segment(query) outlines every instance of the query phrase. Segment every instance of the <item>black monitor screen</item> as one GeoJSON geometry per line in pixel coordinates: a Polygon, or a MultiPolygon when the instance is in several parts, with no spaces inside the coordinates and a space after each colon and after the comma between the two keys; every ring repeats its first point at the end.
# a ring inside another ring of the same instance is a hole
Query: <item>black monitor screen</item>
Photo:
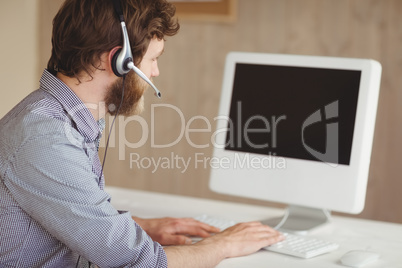
{"type": "Polygon", "coordinates": [[[338,164],[349,165],[351,156],[354,127],[356,115],[361,71],[349,70],[281,66],[237,63],[236,65],[230,111],[230,116],[226,138],[225,149],[229,150],[316,161],[320,161],[338,164]]]}

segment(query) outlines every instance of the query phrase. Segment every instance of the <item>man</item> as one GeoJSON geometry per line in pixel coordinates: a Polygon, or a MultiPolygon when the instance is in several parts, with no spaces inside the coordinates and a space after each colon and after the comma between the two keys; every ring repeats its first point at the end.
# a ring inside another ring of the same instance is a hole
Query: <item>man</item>
{"type": "MultiPolygon", "coordinates": [[[[113,70],[114,56],[122,46],[122,31],[111,0],[66,0],[53,21],[52,55],[40,81],[40,88],[29,95],[0,120],[0,267],[80,267],[90,263],[103,267],[168,267],[212,267],[225,258],[250,254],[283,238],[278,232],[257,222],[239,224],[213,236],[209,234],[220,231],[215,228],[191,219],[142,219],[130,216],[128,212],[117,211],[110,203],[110,197],[104,190],[104,180],[98,154],[98,145],[104,125],[104,113],[129,115],[141,112],[146,83],[131,71],[125,78],[117,77],[113,70]],[[192,245],[189,239],[191,235],[207,237],[202,241],[192,245]],[[163,248],[161,245],[174,245],[163,248]]],[[[163,0],[122,0],[121,4],[129,35],[134,62],[148,78],[159,76],[157,60],[164,50],[164,37],[175,35],[180,27],[173,18],[175,7],[163,0]]]]}

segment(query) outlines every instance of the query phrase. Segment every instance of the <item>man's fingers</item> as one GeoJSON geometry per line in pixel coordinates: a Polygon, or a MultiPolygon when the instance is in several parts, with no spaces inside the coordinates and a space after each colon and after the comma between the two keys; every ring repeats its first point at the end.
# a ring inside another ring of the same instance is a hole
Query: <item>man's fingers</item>
{"type": "Polygon", "coordinates": [[[208,237],[211,233],[215,233],[220,232],[220,229],[215,227],[198,221],[193,219],[181,219],[183,220],[180,224],[176,225],[177,229],[176,228],[176,233],[181,234],[186,234],[191,236],[195,236],[208,237]]]}
{"type": "Polygon", "coordinates": [[[278,234],[276,235],[266,236],[264,240],[266,241],[267,245],[268,246],[284,240],[285,238],[282,234],[278,234]]]}
{"type": "Polygon", "coordinates": [[[244,238],[250,240],[259,241],[266,246],[273,244],[280,241],[284,239],[283,235],[278,231],[270,227],[259,222],[249,222],[245,223],[241,223],[227,229],[224,233],[227,233],[229,236],[242,233],[244,238]]]}

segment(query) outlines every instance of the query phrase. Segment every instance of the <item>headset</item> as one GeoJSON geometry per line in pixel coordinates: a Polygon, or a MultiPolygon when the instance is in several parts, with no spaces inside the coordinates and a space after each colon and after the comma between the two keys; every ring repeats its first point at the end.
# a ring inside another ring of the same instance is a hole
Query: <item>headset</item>
{"type": "Polygon", "coordinates": [[[133,60],[130,43],[129,44],[129,39],[125,22],[121,6],[120,0],[112,0],[116,13],[120,21],[122,29],[123,37],[123,47],[114,53],[112,60],[112,68],[115,75],[119,77],[125,76],[131,69],[153,88],[157,97],[161,99],[161,93],[142,71],[134,65],[133,60]]]}

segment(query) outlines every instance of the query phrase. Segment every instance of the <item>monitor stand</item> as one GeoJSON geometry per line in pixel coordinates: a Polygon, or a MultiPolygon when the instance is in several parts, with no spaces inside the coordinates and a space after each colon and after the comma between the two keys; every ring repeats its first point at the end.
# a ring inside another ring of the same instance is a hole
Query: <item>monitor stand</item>
{"type": "Polygon", "coordinates": [[[313,229],[329,222],[331,218],[331,214],[330,211],[323,209],[319,209],[300,206],[294,205],[289,205],[284,216],[283,217],[264,220],[263,223],[275,228],[283,232],[286,232],[300,234],[306,234],[313,229]]]}

